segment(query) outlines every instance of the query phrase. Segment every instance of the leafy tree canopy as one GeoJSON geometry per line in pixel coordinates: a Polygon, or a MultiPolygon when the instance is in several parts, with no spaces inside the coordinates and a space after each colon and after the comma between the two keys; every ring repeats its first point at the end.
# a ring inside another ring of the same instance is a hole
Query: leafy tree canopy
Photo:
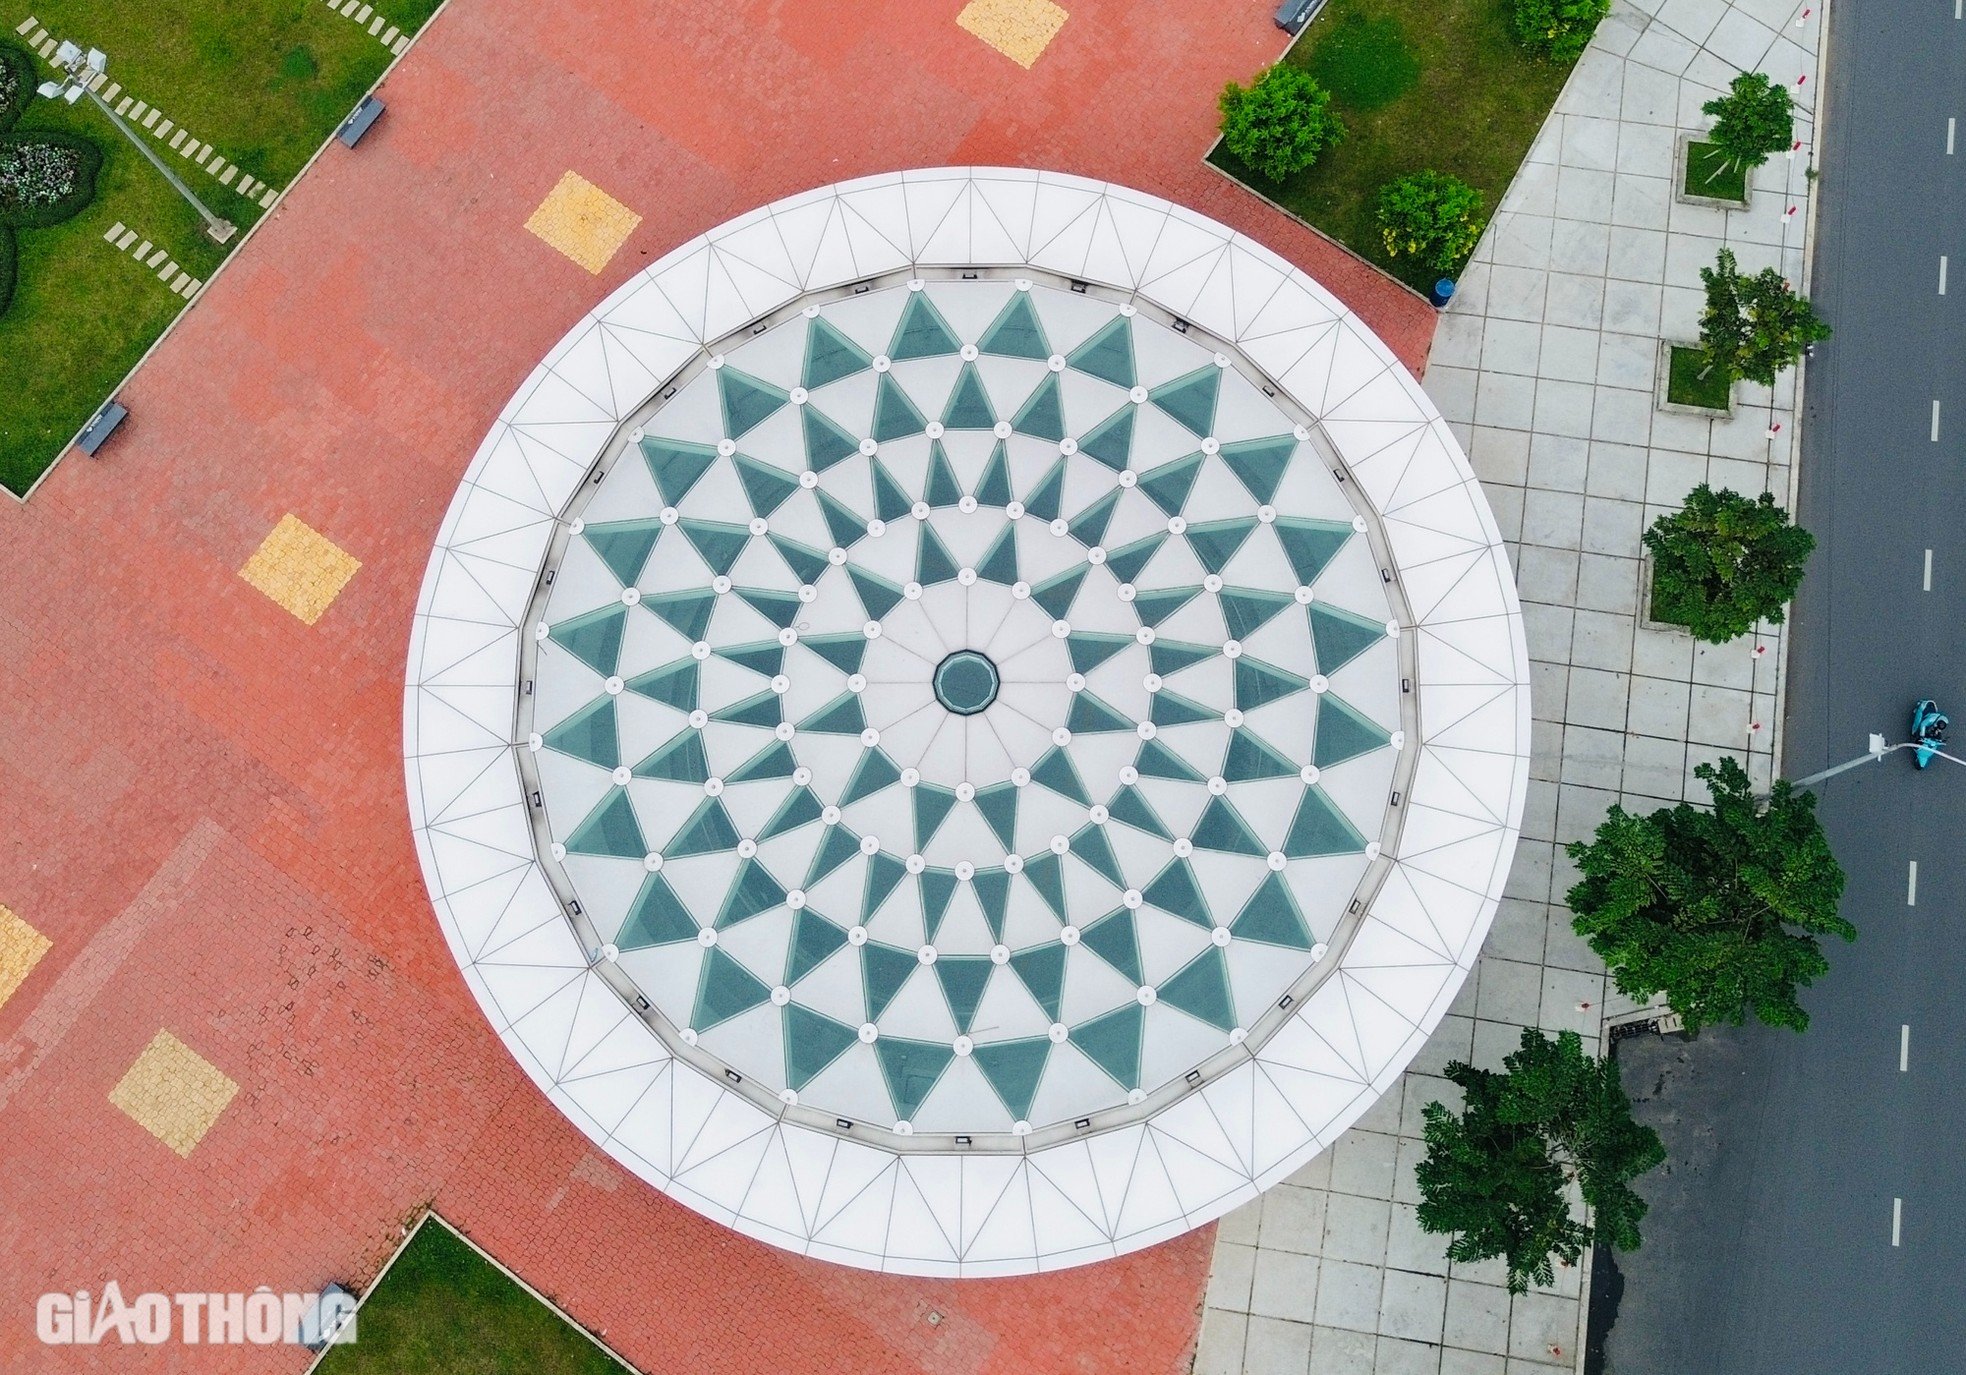
{"type": "Polygon", "coordinates": [[[1727,94],[1709,101],[1701,108],[1716,120],[1705,141],[1721,148],[1733,162],[1752,167],[1761,165],[1772,153],[1790,148],[1793,141],[1792,103],[1787,87],[1775,85],[1765,73],[1755,72],[1736,75],[1727,94]]]}
{"type": "Polygon", "coordinates": [[[1794,525],[1768,492],[1753,500],[1727,489],[1716,492],[1704,483],[1689,493],[1681,510],[1659,517],[1642,538],[1653,559],[1653,618],[1686,626],[1697,639],[1720,644],[1751,631],[1760,619],[1782,623],[1786,605],[1795,594],[1815,541],[1810,533],[1794,525]]]}
{"type": "Polygon", "coordinates": [[[1377,214],[1388,256],[1411,255],[1437,272],[1457,272],[1474,248],[1484,225],[1482,193],[1457,177],[1429,170],[1406,175],[1386,184],[1378,195],[1377,214]]]}
{"type": "Polygon", "coordinates": [[[1742,275],[1731,249],[1720,250],[1714,267],[1700,269],[1707,302],[1700,320],[1701,347],[1706,360],[1703,377],[1715,367],[1723,368],[1728,376],[1772,386],[1778,371],[1793,364],[1810,344],[1828,338],[1831,330],[1818,319],[1807,299],[1796,294],[1779,272],[1769,267],[1752,276],[1742,275]]]}
{"type": "Polygon", "coordinates": [[[1331,107],[1331,95],[1317,80],[1300,68],[1280,63],[1262,70],[1248,89],[1230,81],[1217,102],[1222,115],[1221,134],[1231,154],[1269,181],[1280,182],[1310,167],[1326,147],[1343,139],[1346,128],[1331,107]]]}

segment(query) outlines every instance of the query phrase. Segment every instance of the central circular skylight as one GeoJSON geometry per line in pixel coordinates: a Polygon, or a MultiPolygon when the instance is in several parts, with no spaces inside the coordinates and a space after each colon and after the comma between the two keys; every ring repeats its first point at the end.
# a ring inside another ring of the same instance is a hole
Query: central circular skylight
{"type": "Polygon", "coordinates": [[[1369,875],[1386,822],[1401,737],[1397,626],[1367,528],[1303,426],[1223,354],[1124,304],[1049,281],[899,278],[809,303],[704,364],[649,411],[573,510],[569,536],[542,573],[525,771],[537,780],[559,882],[678,1046],[815,1119],[1021,1145],[1024,1134],[1148,1100],[1247,1035],[1314,967],[1369,875]]]}

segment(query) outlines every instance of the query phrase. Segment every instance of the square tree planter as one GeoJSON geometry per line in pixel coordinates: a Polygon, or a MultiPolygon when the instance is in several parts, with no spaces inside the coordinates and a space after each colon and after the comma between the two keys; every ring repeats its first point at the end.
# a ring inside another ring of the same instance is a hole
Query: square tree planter
{"type": "Polygon", "coordinates": [[[1736,172],[1722,172],[1713,184],[1713,194],[1688,188],[1705,186],[1705,176],[1713,171],[1712,165],[1704,163],[1704,154],[1697,161],[1695,150],[1705,150],[1713,147],[1696,134],[1682,133],[1677,140],[1674,168],[1674,197],[1681,203],[1714,207],[1728,210],[1748,208],[1751,194],[1748,183],[1751,169],[1743,167],[1736,172]],[[1739,197],[1731,194],[1733,180],[1739,176],[1739,197]],[[1692,179],[1697,171],[1699,179],[1692,179]]]}
{"type": "Polygon", "coordinates": [[[1638,617],[1641,627],[1651,630],[1692,638],[1688,626],[1674,622],[1660,621],[1654,618],[1652,611],[1653,584],[1655,565],[1653,555],[1648,549],[1641,554],[1639,604],[1638,617]]]}
{"type": "MultiPolygon", "coordinates": [[[[1661,340],[1657,370],[1656,398],[1657,408],[1664,412],[1702,416],[1725,421],[1732,418],[1733,384],[1730,379],[1723,387],[1712,387],[1713,393],[1724,397],[1723,404],[1710,404],[1709,399],[1696,396],[1688,398],[1686,390],[1688,384],[1696,382],[1701,352],[1698,342],[1661,340]],[[1677,355],[1680,366],[1680,399],[1674,399],[1674,363],[1677,355]]],[[[1703,388],[1712,382],[1699,384],[1703,388]]]]}

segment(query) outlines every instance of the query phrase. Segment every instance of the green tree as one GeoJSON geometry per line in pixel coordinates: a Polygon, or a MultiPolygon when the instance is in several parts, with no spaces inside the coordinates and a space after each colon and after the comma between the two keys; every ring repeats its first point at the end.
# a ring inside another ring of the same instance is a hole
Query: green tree
{"type": "Polygon", "coordinates": [[[1638,1249],[1646,1204],[1628,1184],[1664,1159],[1665,1151],[1656,1133],[1635,1121],[1613,1063],[1584,1054],[1578,1034],[1564,1031],[1553,1041],[1531,1027],[1523,1029],[1519,1050],[1504,1058],[1504,1072],[1484,1071],[1456,1061],[1444,1073],[1464,1091],[1464,1108],[1458,1115],[1437,1101],[1424,1109],[1426,1156],[1417,1167],[1419,1225],[1429,1232],[1454,1234],[1446,1255],[1464,1263],[1497,1257],[1505,1259],[1511,1292],[1553,1283],[1555,1259],[1574,1265],[1595,1234],[1624,1250],[1638,1249]],[[1569,1187],[1572,1183],[1594,1214],[1594,1226],[1573,1218],[1569,1187]]]}
{"type": "Polygon", "coordinates": [[[1573,62],[1584,50],[1599,23],[1609,11],[1611,0],[1513,0],[1512,21],[1518,41],[1533,51],[1557,61],[1573,62]]]}
{"type": "Polygon", "coordinates": [[[1330,107],[1331,96],[1317,80],[1299,68],[1280,63],[1262,70],[1248,89],[1230,81],[1219,98],[1222,137],[1231,154],[1269,181],[1280,182],[1312,166],[1324,149],[1345,137],[1345,125],[1330,107]]]}
{"type": "Polygon", "coordinates": [[[1377,200],[1377,215],[1386,251],[1393,258],[1409,254],[1434,271],[1448,274],[1459,270],[1476,245],[1484,224],[1482,193],[1457,177],[1428,169],[1398,178],[1383,186],[1377,200]]]}
{"type": "Polygon", "coordinates": [[[1567,847],[1583,876],[1567,895],[1576,931],[1608,965],[1621,992],[1641,1002],[1662,991],[1691,1032],[1716,1021],[1739,1025],[1751,1014],[1769,1025],[1805,1030],[1809,1021],[1796,992],[1829,969],[1817,936],[1829,933],[1853,941],[1856,929],[1837,912],[1845,880],[1814,813],[1815,798],[1778,781],[1764,803],[1753,796],[1746,772],[1730,757],[1695,769],[1713,796],[1710,811],[1687,802],[1640,817],[1613,806],[1592,840],[1567,847]]]}
{"type": "Polygon", "coordinates": [[[1790,523],[1787,512],[1765,491],[1753,500],[1727,489],[1716,492],[1704,483],[1688,494],[1680,510],[1659,517],[1643,535],[1643,544],[1653,557],[1652,612],[1654,619],[1684,626],[1699,640],[1719,644],[1747,633],[1762,619],[1782,623],[1786,604],[1794,597],[1815,542],[1811,533],[1790,523]]]}
{"type": "Polygon", "coordinates": [[[1702,109],[1716,121],[1704,140],[1720,149],[1728,156],[1728,163],[1716,166],[1714,175],[1725,165],[1759,167],[1772,153],[1790,148],[1793,141],[1792,103],[1787,87],[1775,85],[1766,74],[1755,72],[1736,75],[1727,94],[1704,103],[1702,109]]]}
{"type": "Polygon", "coordinates": [[[1750,277],[1741,273],[1731,249],[1720,249],[1714,267],[1700,269],[1707,299],[1700,321],[1700,346],[1706,363],[1699,375],[1703,378],[1719,366],[1729,378],[1742,378],[1772,387],[1777,372],[1793,364],[1809,345],[1829,337],[1831,330],[1818,319],[1807,299],[1796,294],[1779,272],[1769,267],[1750,277]]]}

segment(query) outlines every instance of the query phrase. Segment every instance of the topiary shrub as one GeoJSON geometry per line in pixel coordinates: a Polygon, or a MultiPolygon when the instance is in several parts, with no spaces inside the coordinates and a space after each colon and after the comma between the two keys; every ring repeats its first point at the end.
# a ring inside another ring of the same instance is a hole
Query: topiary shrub
{"type": "Polygon", "coordinates": [[[32,133],[0,136],[0,223],[17,229],[48,227],[70,219],[93,200],[102,155],[97,145],[81,135],[55,130],[45,130],[32,133]]]}
{"type": "Polygon", "coordinates": [[[1482,193],[1457,177],[1428,169],[1400,177],[1382,187],[1377,200],[1377,217],[1387,255],[1394,258],[1409,256],[1444,276],[1457,272],[1474,249],[1484,225],[1482,193]]]}
{"type": "Polygon", "coordinates": [[[1512,0],[1512,22],[1518,41],[1533,51],[1556,61],[1573,61],[1583,52],[1599,23],[1608,12],[1611,0],[1512,0]]]}
{"type": "Polygon", "coordinates": [[[1279,63],[1263,70],[1248,89],[1230,81],[1219,98],[1222,137],[1230,153],[1265,179],[1279,183],[1311,166],[1326,147],[1343,139],[1346,127],[1330,106],[1331,96],[1313,76],[1298,68],[1279,63]]]}
{"type": "Polygon", "coordinates": [[[35,91],[34,73],[31,60],[24,50],[11,43],[0,43],[0,133],[4,133],[16,123],[35,91]]]}

